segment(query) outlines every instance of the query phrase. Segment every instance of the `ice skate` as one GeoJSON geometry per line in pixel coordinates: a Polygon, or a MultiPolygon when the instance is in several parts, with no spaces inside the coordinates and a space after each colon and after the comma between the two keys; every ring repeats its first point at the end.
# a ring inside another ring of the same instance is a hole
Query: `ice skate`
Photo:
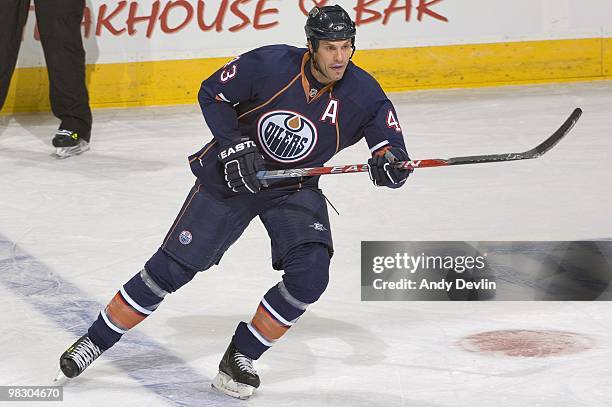
{"type": "Polygon", "coordinates": [[[212,382],[212,386],[218,390],[230,396],[240,399],[248,399],[253,393],[255,389],[259,387],[260,383],[259,377],[253,367],[253,360],[238,352],[232,340],[219,365],[219,372],[212,382]]]}
{"type": "Polygon", "coordinates": [[[55,379],[56,382],[64,382],[68,379],[71,379],[79,375],[95,360],[104,352],[101,349],[91,341],[87,334],[81,337],[62,354],[60,358],[60,369],[61,371],[55,379]]]}
{"type": "Polygon", "coordinates": [[[90,149],[88,142],[83,139],[75,132],[69,130],[59,129],[53,138],[52,145],[57,149],[52,155],[59,159],[62,159],[81,154],[90,149]]]}

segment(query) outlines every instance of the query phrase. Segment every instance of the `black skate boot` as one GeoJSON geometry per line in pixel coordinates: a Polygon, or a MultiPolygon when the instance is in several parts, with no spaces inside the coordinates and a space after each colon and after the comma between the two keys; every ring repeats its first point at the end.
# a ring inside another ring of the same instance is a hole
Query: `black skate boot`
{"type": "Polygon", "coordinates": [[[219,372],[213,381],[212,386],[225,394],[241,399],[245,399],[249,398],[260,384],[260,379],[253,367],[253,361],[248,357],[240,353],[236,348],[232,340],[219,365],[219,372]]]}
{"type": "Polygon", "coordinates": [[[87,334],[80,338],[63,353],[60,358],[60,369],[64,376],[68,378],[73,378],[79,375],[95,360],[104,352],[101,349],[91,341],[87,334]]]}
{"type": "Polygon", "coordinates": [[[52,140],[52,145],[57,148],[54,154],[55,157],[61,159],[80,154],[88,150],[89,150],[89,143],[79,136],[79,134],[71,130],[59,129],[52,140]]]}

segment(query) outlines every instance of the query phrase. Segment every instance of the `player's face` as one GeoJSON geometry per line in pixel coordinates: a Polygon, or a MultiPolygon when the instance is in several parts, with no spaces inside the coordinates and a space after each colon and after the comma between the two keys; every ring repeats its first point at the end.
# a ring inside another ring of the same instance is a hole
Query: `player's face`
{"type": "Polygon", "coordinates": [[[351,40],[331,41],[320,41],[318,49],[315,55],[316,62],[320,71],[313,70],[313,74],[318,81],[324,84],[339,80],[343,77],[349,62],[352,52],[351,40]]]}

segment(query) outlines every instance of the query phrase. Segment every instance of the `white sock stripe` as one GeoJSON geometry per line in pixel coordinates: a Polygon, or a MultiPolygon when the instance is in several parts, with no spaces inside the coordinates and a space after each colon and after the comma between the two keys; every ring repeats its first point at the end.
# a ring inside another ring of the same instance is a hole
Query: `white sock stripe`
{"type": "Polygon", "coordinates": [[[102,313],[101,314],[103,319],[109,328],[118,333],[123,334],[127,332],[127,330],[124,330],[119,328],[113,324],[107,316],[104,310],[100,312],[102,313]]]}
{"type": "Polygon", "coordinates": [[[282,297],[291,305],[298,309],[304,310],[311,304],[309,304],[302,302],[295,298],[290,294],[285,286],[283,281],[281,281],[277,286],[282,297]]]}
{"type": "Polygon", "coordinates": [[[146,315],[150,315],[153,311],[146,309],[142,307],[133,300],[127,293],[124,289],[125,288],[121,287],[120,292],[124,299],[135,309],[141,313],[146,315]]]}
{"type": "Polygon", "coordinates": [[[252,323],[247,323],[247,327],[250,331],[260,342],[266,346],[271,347],[274,343],[269,341],[262,336],[251,324],[252,323]]]}
{"type": "Polygon", "coordinates": [[[158,297],[163,298],[168,294],[168,292],[162,289],[150,276],[145,268],[143,268],[140,272],[140,276],[143,281],[148,288],[158,297]]]}
{"type": "Polygon", "coordinates": [[[287,326],[289,326],[293,325],[293,322],[290,322],[285,319],[275,310],[273,308],[263,297],[261,302],[264,307],[279,321],[283,324],[287,326]]]}
{"type": "Polygon", "coordinates": [[[370,150],[372,153],[379,149],[380,148],[390,143],[389,142],[388,140],[387,140],[385,140],[381,142],[372,147],[370,150]]]}

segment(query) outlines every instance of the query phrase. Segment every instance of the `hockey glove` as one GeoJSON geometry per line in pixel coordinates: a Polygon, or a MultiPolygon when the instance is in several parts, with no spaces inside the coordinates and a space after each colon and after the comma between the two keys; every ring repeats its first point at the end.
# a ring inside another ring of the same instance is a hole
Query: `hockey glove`
{"type": "Polygon", "coordinates": [[[264,161],[256,145],[252,140],[246,139],[242,139],[240,142],[222,147],[219,152],[218,157],[224,168],[224,175],[227,185],[232,191],[240,193],[257,193],[260,189],[261,183],[257,176],[258,171],[265,170],[264,161]]]}
{"type": "Polygon", "coordinates": [[[398,188],[402,186],[412,171],[411,169],[398,169],[393,164],[399,161],[406,161],[410,160],[409,156],[402,148],[396,147],[388,147],[376,151],[368,161],[370,179],[377,186],[384,186],[392,188],[398,188]]]}

